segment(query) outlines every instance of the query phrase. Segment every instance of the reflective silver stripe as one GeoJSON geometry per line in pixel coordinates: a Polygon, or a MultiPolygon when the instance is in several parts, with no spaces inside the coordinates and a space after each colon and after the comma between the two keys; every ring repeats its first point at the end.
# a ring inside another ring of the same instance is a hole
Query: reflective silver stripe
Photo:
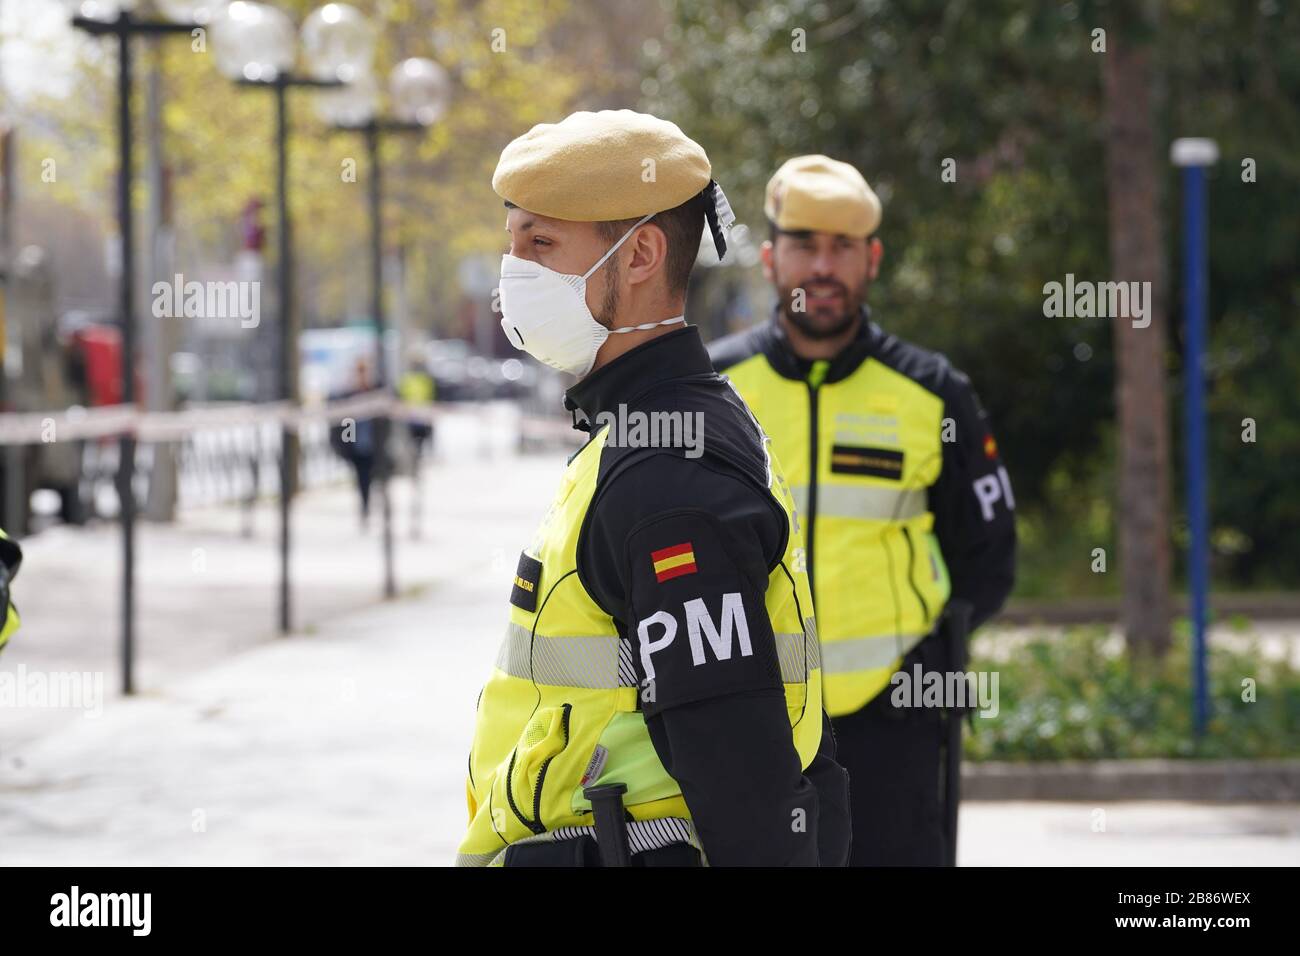
{"type": "Polygon", "coordinates": [[[457,854],[454,861],[455,867],[486,867],[493,861],[499,852],[492,852],[481,854],[457,854]]]}
{"type": "Polygon", "coordinates": [[[823,667],[827,674],[841,674],[887,667],[918,644],[929,632],[914,635],[884,635],[852,637],[825,641],[822,646],[823,667]]]}
{"type": "MultiPolygon", "coordinates": [[[[691,822],[683,818],[664,817],[645,820],[629,821],[626,826],[629,850],[634,854],[677,844],[687,844],[699,850],[703,857],[703,848],[691,822]]],[[[561,841],[587,836],[596,839],[595,826],[577,826],[562,827],[534,836],[515,841],[512,846],[561,841]]],[[[506,849],[494,853],[482,854],[462,854],[457,856],[457,866],[503,866],[506,849]]]]}
{"type": "Polygon", "coordinates": [[[775,635],[777,651],[783,683],[804,683],[809,673],[821,666],[821,658],[814,620],[810,618],[805,620],[805,633],[779,633],[775,635]]]}
{"type": "MultiPolygon", "coordinates": [[[[684,843],[702,849],[691,822],[687,819],[668,817],[629,821],[626,827],[629,849],[633,854],[680,843],[684,843]]],[[[586,836],[596,839],[595,826],[570,826],[556,829],[547,834],[557,841],[586,836]]]]}
{"type": "Polygon", "coordinates": [[[636,674],[631,641],[620,640],[619,645],[618,675],[619,685],[633,687],[638,686],[636,674]]]}
{"type": "MultiPolygon", "coordinates": [[[[497,668],[514,677],[554,686],[608,689],[637,685],[632,664],[630,642],[622,642],[618,636],[550,637],[538,635],[534,638],[527,628],[510,622],[496,661],[497,668]]],[[[813,620],[805,620],[806,633],[784,633],[775,635],[783,682],[800,683],[806,679],[806,674],[820,665],[820,654],[813,620]]]]}
{"type": "Polygon", "coordinates": [[[510,622],[497,658],[496,667],[514,677],[555,686],[607,689],[628,685],[620,684],[620,638],[616,635],[561,637],[533,636],[527,628],[510,622]]]}
{"type": "MultiPolygon", "coordinates": [[[[903,520],[917,517],[927,512],[926,489],[898,489],[873,485],[853,486],[834,484],[821,484],[817,489],[817,516],[848,518],[867,520],[903,520]]],[[[808,486],[802,485],[791,489],[800,516],[808,514],[808,486]]]]}

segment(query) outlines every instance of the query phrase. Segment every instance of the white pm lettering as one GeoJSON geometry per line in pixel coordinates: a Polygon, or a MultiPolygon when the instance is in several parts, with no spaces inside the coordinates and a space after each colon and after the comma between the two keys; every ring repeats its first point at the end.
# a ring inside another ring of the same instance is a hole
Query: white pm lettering
{"type": "Polygon", "coordinates": [[[694,666],[699,666],[706,663],[701,633],[707,638],[717,660],[727,660],[731,659],[733,628],[738,636],[741,656],[752,656],[752,650],[748,629],[740,594],[735,591],[723,595],[721,631],[714,624],[702,599],[696,599],[686,602],[684,606],[694,666]]]}
{"type": "Polygon", "coordinates": [[[983,518],[987,523],[994,519],[993,505],[1000,499],[1004,500],[1009,510],[1014,510],[1015,504],[1011,490],[1009,478],[1004,466],[998,468],[996,473],[984,475],[973,482],[973,488],[976,496],[980,503],[983,518]]]}
{"type": "Polygon", "coordinates": [[[670,646],[675,638],[678,626],[675,617],[666,611],[659,611],[639,623],[638,631],[641,659],[646,681],[655,680],[655,670],[651,655],[670,646]],[[657,640],[649,640],[649,630],[653,624],[660,624],[665,630],[657,640]]]}
{"type": "MultiPolygon", "coordinates": [[[[737,592],[723,594],[720,626],[713,621],[703,599],[693,599],[683,604],[694,667],[708,663],[703,644],[707,640],[715,658],[720,661],[732,659],[733,642],[739,645],[740,657],[752,656],[752,646],[741,595],[737,592]]],[[[646,680],[653,680],[656,674],[652,658],[653,654],[670,646],[675,639],[678,629],[677,619],[667,611],[659,611],[639,622],[638,629],[640,656],[646,680]],[[651,639],[651,627],[658,624],[663,630],[657,638],[651,639]]]]}

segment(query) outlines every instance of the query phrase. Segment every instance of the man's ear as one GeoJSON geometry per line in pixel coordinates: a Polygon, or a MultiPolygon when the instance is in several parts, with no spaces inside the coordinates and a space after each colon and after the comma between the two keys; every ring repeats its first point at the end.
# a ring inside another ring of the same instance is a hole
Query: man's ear
{"type": "Polygon", "coordinates": [[[867,271],[867,275],[868,279],[873,281],[877,278],[880,266],[883,256],[883,245],[878,237],[874,237],[869,240],[867,251],[868,256],[867,271]]]}
{"type": "Polygon", "coordinates": [[[625,245],[630,247],[627,277],[630,285],[644,282],[663,272],[666,259],[668,241],[664,230],[651,222],[637,228],[636,232],[628,239],[625,245]]]}
{"type": "Polygon", "coordinates": [[[771,282],[775,282],[774,265],[774,249],[772,240],[765,240],[760,247],[760,258],[762,265],[764,278],[771,282]]]}

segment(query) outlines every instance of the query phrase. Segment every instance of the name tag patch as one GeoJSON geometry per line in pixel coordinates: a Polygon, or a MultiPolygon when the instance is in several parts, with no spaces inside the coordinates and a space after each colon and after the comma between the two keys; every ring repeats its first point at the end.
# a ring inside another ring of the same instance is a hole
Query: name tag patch
{"type": "Polygon", "coordinates": [[[511,604],[527,612],[535,612],[537,607],[537,592],[539,588],[543,563],[525,553],[521,553],[517,569],[514,577],[510,600],[511,604]]]}
{"type": "Polygon", "coordinates": [[[831,450],[831,473],[851,474],[895,480],[901,480],[903,472],[904,454],[901,450],[884,448],[835,444],[831,450]]]}

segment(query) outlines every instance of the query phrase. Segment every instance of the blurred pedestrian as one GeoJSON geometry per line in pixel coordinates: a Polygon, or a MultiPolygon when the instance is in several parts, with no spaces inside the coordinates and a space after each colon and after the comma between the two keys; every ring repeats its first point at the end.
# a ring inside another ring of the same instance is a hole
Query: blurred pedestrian
{"type": "MultiPolygon", "coordinates": [[[[432,418],[413,418],[408,420],[408,432],[412,446],[412,539],[419,539],[422,523],[422,498],[421,467],[424,447],[427,443],[432,451],[434,432],[432,418]]],[[[436,385],[428,371],[423,357],[417,349],[408,353],[407,368],[398,383],[398,395],[403,403],[423,409],[432,405],[436,396],[436,385]]]]}
{"type": "MultiPolygon", "coordinates": [[[[363,532],[368,526],[370,490],[376,462],[377,448],[374,421],[368,418],[359,419],[345,418],[331,429],[331,446],[354,468],[360,500],[360,522],[363,532]]],[[[369,363],[364,357],[359,357],[355,363],[353,373],[353,387],[336,397],[347,398],[370,392],[374,386],[369,363]]]]}
{"type": "MultiPolygon", "coordinates": [[[[436,387],[433,379],[427,370],[423,358],[416,351],[408,357],[407,368],[398,383],[398,397],[406,404],[416,406],[430,406],[436,399],[436,387]]],[[[409,420],[408,433],[412,443],[417,472],[419,461],[426,443],[432,451],[434,428],[431,418],[409,420]]]]}

